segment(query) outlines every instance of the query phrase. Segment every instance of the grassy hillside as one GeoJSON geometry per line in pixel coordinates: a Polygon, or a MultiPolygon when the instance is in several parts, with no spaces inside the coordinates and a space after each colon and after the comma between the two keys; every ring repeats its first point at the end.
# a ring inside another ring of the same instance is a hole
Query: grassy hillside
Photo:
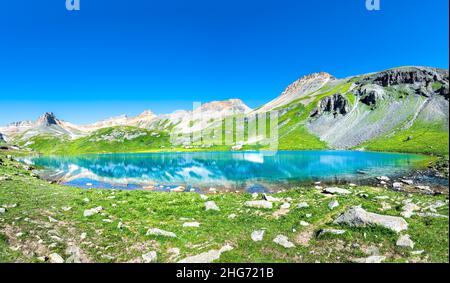
{"type": "Polygon", "coordinates": [[[74,154],[97,153],[131,152],[161,149],[170,146],[169,140],[169,136],[166,132],[158,131],[157,132],[133,127],[113,127],[101,129],[88,136],[80,138],[74,140],[64,139],[52,136],[37,136],[32,138],[26,142],[19,143],[20,147],[28,144],[28,147],[36,151],[47,154],[74,154]]]}
{"type": "MultiPolygon", "coordinates": [[[[282,199],[270,209],[248,208],[243,204],[253,198],[249,193],[210,194],[204,201],[197,193],[160,193],[144,191],[88,190],[52,185],[45,181],[35,178],[19,164],[9,160],[0,151],[0,207],[5,207],[6,211],[0,214],[0,262],[43,262],[50,254],[57,253],[68,262],[78,259],[83,262],[143,262],[142,255],[152,251],[157,253],[157,262],[176,262],[184,258],[221,248],[228,244],[232,249],[222,253],[217,262],[353,262],[376,253],[386,257],[385,262],[448,262],[449,228],[448,218],[423,217],[415,215],[407,220],[409,226],[407,232],[415,243],[414,249],[397,247],[396,242],[399,235],[387,229],[375,226],[359,228],[333,224],[335,218],[350,207],[360,205],[366,210],[385,215],[400,216],[404,202],[412,202],[423,208],[441,201],[446,202],[446,196],[409,195],[381,188],[342,186],[351,191],[350,195],[330,197],[311,187],[299,187],[272,196],[282,199]],[[176,233],[176,238],[146,235],[148,228],[157,228],[176,233]],[[277,235],[285,235],[296,247],[286,248],[272,242],[277,235]],[[325,228],[340,229],[346,231],[341,235],[331,235],[318,236],[318,232],[325,228]],[[262,241],[256,242],[251,239],[252,232],[261,229],[265,231],[262,241]],[[205,211],[205,201],[213,201],[220,207],[220,211],[205,211]],[[102,211],[89,217],[83,216],[85,210],[101,206],[102,211]],[[199,222],[199,227],[182,227],[185,222],[199,222]],[[328,205],[334,198],[340,205],[334,209],[329,209],[328,205]],[[310,207],[296,208],[300,202],[306,202],[310,207]],[[281,208],[282,203],[290,203],[290,209],[281,208]]],[[[438,208],[437,213],[449,216],[448,204],[438,208]]]]}
{"type": "Polygon", "coordinates": [[[418,153],[442,155],[449,155],[449,133],[447,128],[441,124],[432,124],[418,121],[413,124],[413,126],[405,130],[396,131],[391,134],[380,137],[365,143],[360,146],[368,150],[379,151],[388,151],[401,152],[418,153]]]}

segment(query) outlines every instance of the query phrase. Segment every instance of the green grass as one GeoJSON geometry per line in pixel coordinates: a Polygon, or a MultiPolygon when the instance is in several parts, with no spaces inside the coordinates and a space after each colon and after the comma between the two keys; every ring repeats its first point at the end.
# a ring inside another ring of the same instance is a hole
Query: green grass
{"type": "MultiPolygon", "coordinates": [[[[410,250],[397,248],[394,243],[398,237],[395,233],[378,227],[354,228],[333,225],[332,221],[343,211],[354,205],[362,205],[366,210],[399,217],[402,200],[409,199],[423,207],[440,200],[445,202],[446,196],[409,195],[378,188],[366,187],[349,188],[353,193],[347,196],[337,196],[340,206],[331,212],[327,206],[331,199],[309,187],[296,188],[274,195],[280,198],[292,198],[290,212],[276,220],[271,214],[278,210],[281,203],[276,203],[272,210],[251,209],[244,206],[244,202],[251,199],[251,195],[244,193],[229,193],[208,195],[209,199],[216,202],[221,211],[204,211],[204,201],[196,193],[161,193],[145,191],[89,190],[52,185],[45,181],[35,178],[19,164],[6,158],[1,154],[0,176],[10,178],[0,182],[0,206],[18,204],[0,215],[0,262],[38,262],[39,258],[55,252],[66,258],[65,250],[70,243],[81,249],[89,262],[140,262],[142,254],[152,250],[158,253],[158,262],[174,262],[186,257],[222,247],[226,242],[235,248],[221,255],[219,262],[351,262],[354,258],[367,257],[364,250],[371,246],[378,247],[381,254],[387,256],[387,262],[419,261],[424,262],[448,262],[448,219],[413,217],[407,220],[409,225],[408,233],[416,244],[415,250],[424,250],[423,255],[412,255],[410,250]],[[317,238],[313,235],[320,229],[327,227],[347,230],[345,235],[317,238]],[[175,232],[177,238],[146,236],[144,232],[153,227],[175,232]],[[294,249],[286,249],[272,242],[277,234],[284,234],[293,242],[297,243],[294,249]],[[250,237],[251,232],[258,229],[265,229],[266,233],[262,242],[253,242],[250,237]],[[308,246],[299,245],[295,240],[307,231],[311,231],[312,235],[308,246]],[[391,209],[381,212],[381,201],[374,198],[380,195],[388,196],[391,209]],[[103,206],[102,213],[89,217],[83,217],[83,210],[103,206]],[[202,225],[198,228],[182,228],[184,221],[198,221],[202,225]],[[295,205],[304,200],[311,206],[305,209],[297,209],[295,205]],[[171,256],[170,248],[179,248],[180,254],[176,257],[171,256]],[[312,224],[304,228],[298,223],[303,220],[312,224]],[[368,198],[361,197],[358,192],[369,194],[368,198]],[[119,221],[126,226],[121,229],[117,228],[119,221]],[[56,223],[50,222],[48,216],[57,219],[56,223]],[[58,235],[61,241],[55,240],[51,235],[58,235]],[[238,216],[234,219],[227,217],[233,213],[238,216]],[[83,233],[87,233],[84,240],[79,237],[83,233]],[[62,210],[66,206],[72,207],[69,211],[62,210]],[[103,219],[110,219],[112,223],[104,222],[103,219]],[[87,203],[82,200],[86,198],[90,199],[87,203]],[[312,214],[312,218],[307,218],[307,214],[312,214]]],[[[449,216],[447,205],[438,209],[438,213],[449,216]]]]}
{"type": "Polygon", "coordinates": [[[418,153],[442,155],[449,155],[449,136],[448,127],[447,129],[441,124],[433,124],[417,121],[411,127],[405,130],[398,131],[391,135],[380,137],[363,144],[357,147],[362,147],[368,150],[418,153]]]}

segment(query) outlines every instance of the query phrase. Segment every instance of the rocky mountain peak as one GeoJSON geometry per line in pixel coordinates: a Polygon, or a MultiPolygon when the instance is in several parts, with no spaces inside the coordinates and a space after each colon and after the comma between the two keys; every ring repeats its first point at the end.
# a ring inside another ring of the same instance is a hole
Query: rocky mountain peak
{"type": "Polygon", "coordinates": [[[324,72],[319,72],[308,75],[302,77],[291,84],[284,90],[280,96],[266,104],[257,111],[260,112],[266,112],[278,107],[285,105],[297,99],[301,98],[310,94],[318,90],[331,81],[337,79],[328,73],[324,72]]]}
{"type": "Polygon", "coordinates": [[[230,100],[220,101],[215,101],[203,104],[198,108],[193,111],[196,112],[200,112],[198,111],[207,112],[216,112],[229,111],[230,113],[234,111],[235,112],[246,113],[252,110],[241,100],[239,99],[228,99],[230,100]]]}
{"type": "Polygon", "coordinates": [[[135,117],[141,118],[145,118],[149,117],[152,118],[157,116],[153,113],[153,112],[149,110],[146,110],[142,112],[142,113],[135,117]]]}
{"type": "Polygon", "coordinates": [[[37,125],[42,126],[46,126],[57,125],[58,123],[58,121],[54,113],[50,112],[47,112],[43,114],[43,115],[39,117],[37,121],[37,125]]]}
{"type": "Polygon", "coordinates": [[[319,86],[321,87],[326,83],[330,81],[335,79],[335,77],[328,73],[324,72],[317,72],[319,73],[315,73],[304,76],[297,80],[286,88],[286,90],[281,94],[284,95],[288,95],[293,92],[297,93],[300,92],[304,92],[311,89],[315,89],[319,86]]]}

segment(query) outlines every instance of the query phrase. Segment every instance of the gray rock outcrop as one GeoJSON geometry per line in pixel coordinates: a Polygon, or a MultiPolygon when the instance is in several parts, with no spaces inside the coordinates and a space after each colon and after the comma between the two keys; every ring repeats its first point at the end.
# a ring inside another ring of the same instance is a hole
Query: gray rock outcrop
{"type": "Polygon", "coordinates": [[[408,224],[403,218],[399,217],[378,214],[365,211],[362,207],[353,207],[338,217],[334,222],[336,224],[343,224],[348,225],[354,227],[363,227],[372,225],[376,225],[384,227],[398,233],[408,228],[408,224]]]}
{"type": "Polygon", "coordinates": [[[314,117],[319,116],[325,112],[333,114],[335,116],[340,115],[344,115],[348,113],[350,108],[348,100],[342,95],[338,93],[335,94],[324,98],[320,101],[318,106],[317,107],[317,108],[312,111],[311,117],[314,117]]]}

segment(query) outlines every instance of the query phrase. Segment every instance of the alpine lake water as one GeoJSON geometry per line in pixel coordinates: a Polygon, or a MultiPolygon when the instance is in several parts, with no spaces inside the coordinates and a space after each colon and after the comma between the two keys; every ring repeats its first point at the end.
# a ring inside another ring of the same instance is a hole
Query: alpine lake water
{"type": "Polygon", "coordinates": [[[63,156],[50,156],[28,157],[21,160],[41,168],[38,173],[45,178],[70,186],[85,188],[124,189],[142,189],[158,191],[170,191],[205,192],[213,188],[217,190],[257,192],[272,192],[303,184],[310,184],[317,181],[334,183],[351,182],[360,183],[377,176],[393,176],[407,173],[418,166],[426,157],[420,155],[354,151],[280,151],[275,153],[267,152],[202,152],[180,153],[140,153],[63,156]]]}

